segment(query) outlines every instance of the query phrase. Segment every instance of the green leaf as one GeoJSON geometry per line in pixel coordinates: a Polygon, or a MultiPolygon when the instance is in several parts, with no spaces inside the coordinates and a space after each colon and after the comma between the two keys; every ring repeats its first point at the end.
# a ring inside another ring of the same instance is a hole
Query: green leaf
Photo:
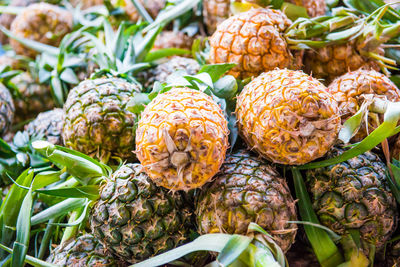
{"type": "Polygon", "coordinates": [[[54,196],[69,198],[86,198],[90,199],[95,200],[99,197],[99,186],[97,185],[91,185],[87,186],[83,186],[71,188],[52,189],[44,190],[37,190],[36,192],[43,194],[54,196]]]}
{"type": "Polygon", "coordinates": [[[83,185],[87,185],[93,178],[106,177],[111,173],[111,170],[103,164],[94,160],[83,154],[60,146],[56,146],[48,142],[44,141],[35,141],[31,144],[34,149],[54,163],[62,169],[64,167],[66,168],[68,173],[69,173],[82,183],[83,185]]]}
{"type": "Polygon", "coordinates": [[[56,102],[58,106],[63,106],[64,100],[64,96],[62,84],[60,78],[57,76],[53,76],[51,79],[51,85],[53,97],[56,102]]]}
{"type": "Polygon", "coordinates": [[[131,112],[136,114],[140,114],[144,109],[146,105],[148,105],[151,101],[149,98],[149,94],[145,93],[138,93],[134,95],[134,96],[127,104],[126,109],[131,112]]]}
{"type": "Polygon", "coordinates": [[[366,113],[367,111],[368,113],[367,105],[363,104],[360,108],[356,113],[356,114],[351,117],[347,119],[339,133],[338,139],[340,139],[344,143],[348,143],[350,140],[357,132],[359,130],[366,113]]]}
{"type": "Polygon", "coordinates": [[[232,235],[232,236],[226,244],[225,246],[220,253],[217,258],[217,261],[224,266],[227,266],[236,260],[248,246],[251,242],[252,238],[246,236],[240,235],[232,235]]]}
{"type": "Polygon", "coordinates": [[[70,84],[78,84],[80,82],[74,71],[70,68],[66,68],[61,72],[60,77],[61,80],[66,82],[70,84]]]}
{"type": "Polygon", "coordinates": [[[34,191],[41,188],[45,187],[60,180],[60,175],[63,173],[59,171],[44,171],[42,172],[41,172],[36,175],[32,185],[32,190],[34,191]]]}
{"type": "MultiPolygon", "coordinates": [[[[304,225],[304,227],[307,237],[310,242],[314,252],[317,256],[318,260],[322,266],[330,267],[337,266],[343,262],[343,257],[337,247],[326,232],[324,230],[308,225],[304,225]]],[[[299,212],[303,221],[313,222],[311,223],[319,224],[318,219],[312,207],[311,201],[308,194],[302,177],[300,171],[296,168],[291,168],[292,172],[295,186],[296,196],[299,200],[298,202],[299,212]]]]}
{"type": "MultiPolygon", "coordinates": [[[[52,264],[35,258],[31,256],[27,255],[25,261],[27,263],[35,267],[57,267],[57,265],[52,264]]],[[[0,248],[8,252],[8,253],[12,253],[13,252],[12,249],[11,249],[4,245],[0,243],[0,248]]]]}
{"type": "Polygon", "coordinates": [[[164,48],[162,49],[158,49],[147,54],[145,60],[144,58],[144,62],[151,62],[160,59],[173,56],[183,56],[190,55],[191,53],[191,51],[185,49],[175,48],[164,48]]]}
{"type": "Polygon", "coordinates": [[[33,226],[38,224],[43,223],[53,218],[56,218],[85,205],[86,201],[86,199],[82,199],[72,198],[71,199],[67,199],[54,205],[35,215],[31,217],[31,225],[33,226]]]}
{"type": "Polygon", "coordinates": [[[198,73],[205,73],[209,74],[211,78],[213,83],[217,82],[225,73],[235,67],[237,65],[234,63],[222,63],[220,64],[203,65],[198,73]]]}
{"type": "Polygon", "coordinates": [[[22,12],[25,8],[26,7],[15,6],[9,5],[11,6],[0,6],[0,13],[3,14],[3,13],[6,14],[10,14],[17,15],[22,12]]]}
{"type": "Polygon", "coordinates": [[[224,234],[207,234],[198,237],[193,241],[191,242],[171,250],[139,263],[132,265],[133,267],[137,267],[160,266],[166,264],[182,257],[196,251],[208,251],[221,252],[230,239],[232,235],[224,234]]]}
{"type": "Polygon", "coordinates": [[[16,239],[13,247],[12,266],[15,267],[23,266],[27,253],[29,244],[30,232],[30,221],[32,205],[33,202],[32,197],[32,190],[29,190],[25,196],[21,206],[21,209],[18,216],[16,227],[16,239]]]}
{"type": "Polygon", "coordinates": [[[221,98],[228,99],[226,100],[232,99],[237,95],[238,89],[238,85],[236,80],[233,76],[229,75],[228,75],[221,78],[214,83],[214,89],[213,91],[216,96],[221,98]]]}
{"type": "Polygon", "coordinates": [[[41,53],[45,53],[45,52],[53,55],[57,55],[59,54],[59,50],[58,48],[32,40],[25,38],[19,37],[15,35],[4,27],[0,25],[0,30],[6,35],[11,38],[16,40],[21,43],[25,46],[34,50],[41,53]]]}
{"type": "Polygon", "coordinates": [[[281,9],[285,14],[287,17],[293,21],[294,21],[300,17],[303,18],[307,18],[309,17],[307,11],[307,10],[305,7],[296,5],[291,3],[285,2],[284,2],[281,7],[281,9]]]}

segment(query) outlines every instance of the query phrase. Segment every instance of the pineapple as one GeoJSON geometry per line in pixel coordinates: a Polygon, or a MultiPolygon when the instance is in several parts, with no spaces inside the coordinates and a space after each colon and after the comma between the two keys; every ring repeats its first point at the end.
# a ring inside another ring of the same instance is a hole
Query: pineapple
{"type": "Polygon", "coordinates": [[[11,124],[12,124],[15,110],[11,94],[10,93],[6,87],[1,82],[0,84],[0,137],[7,133],[7,132],[10,128],[11,124]]]}
{"type": "MultiPolygon", "coordinates": [[[[307,73],[312,73],[317,78],[324,79],[326,84],[329,84],[335,78],[348,72],[357,70],[361,68],[379,71],[380,67],[378,63],[373,58],[369,58],[360,54],[356,41],[352,40],[344,44],[334,45],[329,45],[318,49],[310,50],[306,50],[304,58],[304,68],[307,73]]],[[[383,56],[384,52],[383,47],[377,47],[374,52],[379,55],[383,56]]]]}
{"type": "Polygon", "coordinates": [[[104,4],[104,0],[70,0],[71,5],[75,7],[79,5],[80,4],[81,9],[86,9],[95,6],[103,5],[104,4]]]}
{"type": "Polygon", "coordinates": [[[258,224],[274,237],[274,239],[285,253],[294,242],[297,230],[297,226],[287,221],[297,221],[295,202],[292,197],[286,182],[273,167],[254,156],[250,155],[247,151],[241,150],[227,157],[214,181],[203,188],[197,203],[196,216],[199,226],[199,230],[202,234],[213,233],[246,234],[249,223],[254,222],[258,224]]]}
{"type": "Polygon", "coordinates": [[[193,230],[191,212],[185,205],[184,199],[179,193],[171,194],[166,190],[155,185],[144,172],[141,164],[128,164],[122,166],[113,174],[111,178],[106,180],[100,191],[100,199],[95,203],[90,216],[90,224],[94,235],[107,249],[120,258],[131,263],[135,263],[176,247],[187,240],[190,228],[193,230]]]}
{"type": "Polygon", "coordinates": [[[109,267],[126,266],[126,265],[113,258],[109,253],[104,247],[92,234],[84,234],[76,238],[71,239],[65,244],[57,246],[50,254],[47,260],[50,263],[59,266],[83,267],[88,266],[96,266],[109,267]]]}
{"type": "MultiPolygon", "coordinates": [[[[3,13],[4,14],[0,14],[0,25],[6,28],[6,29],[10,29],[10,27],[12,23],[16,16],[11,14],[3,13]]],[[[11,6],[19,6],[24,7],[37,2],[39,1],[35,0],[11,0],[9,4],[11,6]]],[[[0,43],[4,45],[5,44],[9,42],[8,38],[1,30],[0,33],[0,43]]]]}
{"type": "Polygon", "coordinates": [[[158,36],[154,44],[153,50],[168,48],[177,48],[191,50],[193,42],[194,42],[194,38],[180,31],[162,31],[158,36]]]}
{"type": "Polygon", "coordinates": [[[243,79],[254,76],[257,76],[263,72],[279,68],[299,68],[301,63],[301,53],[292,53],[289,48],[283,33],[292,23],[285,14],[278,10],[268,9],[253,9],[231,17],[219,25],[216,32],[210,37],[210,49],[209,62],[213,64],[222,63],[236,63],[237,65],[227,73],[237,78],[243,79]]]}
{"type": "MultiPolygon", "coordinates": [[[[207,26],[207,30],[209,34],[213,34],[219,24],[231,16],[230,8],[231,2],[237,2],[250,3],[255,4],[261,7],[268,7],[272,1],[264,0],[232,0],[203,0],[203,14],[205,25],[207,26]]],[[[325,0],[290,0],[286,2],[292,3],[296,5],[305,7],[309,16],[313,17],[317,16],[324,15],[326,11],[326,5],[325,0]]]]}
{"type": "Polygon", "coordinates": [[[247,84],[237,99],[236,112],[239,132],[250,148],[255,150],[263,157],[275,163],[294,165],[302,165],[323,156],[333,146],[341,125],[339,110],[337,103],[331,94],[327,92],[326,87],[317,80],[299,71],[283,69],[264,73],[247,84]]]}
{"type": "Polygon", "coordinates": [[[135,137],[134,133],[136,117],[134,113],[129,112],[126,108],[128,102],[140,88],[136,83],[131,83],[119,78],[99,78],[92,80],[85,80],[69,92],[64,108],[65,115],[62,135],[65,145],[68,147],[101,159],[105,159],[110,155],[128,159],[134,158],[134,141],[135,137]]]}
{"type": "Polygon", "coordinates": [[[309,16],[311,17],[315,17],[324,15],[326,13],[327,9],[326,1],[324,0],[289,0],[287,1],[298,6],[302,6],[306,9],[309,16]]]}
{"type": "MultiPolygon", "coordinates": [[[[139,0],[140,4],[142,4],[145,9],[149,14],[151,17],[155,18],[161,10],[165,7],[166,3],[166,0],[139,0]]],[[[123,3],[123,8],[129,17],[131,21],[135,22],[139,20],[141,17],[139,13],[136,9],[131,0],[124,0],[123,3]]]]}
{"type": "MultiPolygon", "coordinates": [[[[53,46],[58,46],[64,36],[72,30],[73,22],[73,15],[68,11],[58,6],[45,3],[37,3],[28,6],[15,18],[11,25],[11,31],[15,36],[29,39],[53,46]]],[[[13,48],[16,52],[18,54],[33,58],[37,55],[37,51],[26,47],[16,40],[12,39],[10,43],[13,48]]]]}
{"type": "Polygon", "coordinates": [[[155,81],[163,83],[167,82],[167,79],[169,76],[177,71],[185,72],[185,75],[193,75],[197,74],[200,69],[200,64],[195,60],[190,58],[175,56],[165,62],[160,64],[159,64],[154,68],[140,73],[139,79],[143,81],[144,86],[147,88],[152,88],[155,81]]]}
{"type": "Polygon", "coordinates": [[[51,90],[49,86],[41,84],[28,72],[24,72],[14,78],[10,81],[15,84],[21,94],[21,98],[15,98],[14,101],[15,109],[16,109],[14,121],[16,123],[21,123],[25,121],[34,117],[41,112],[46,111],[52,109],[55,105],[51,94],[51,90]]]}
{"type": "Polygon", "coordinates": [[[41,137],[51,143],[57,145],[62,145],[62,137],[61,137],[63,126],[63,118],[64,114],[63,110],[59,108],[55,108],[55,109],[41,113],[39,113],[35,120],[31,121],[29,124],[25,125],[25,132],[31,137],[41,137]]]}
{"type": "Polygon", "coordinates": [[[212,98],[201,92],[186,88],[173,88],[169,91],[159,95],[145,108],[141,115],[136,132],[136,156],[144,167],[146,172],[157,185],[165,187],[173,191],[180,190],[187,191],[201,186],[212,178],[218,171],[224,160],[226,151],[228,147],[228,132],[227,122],[220,107],[214,102],[212,98]]]}
{"type": "MultiPolygon", "coordinates": [[[[337,100],[341,115],[342,123],[355,114],[359,109],[361,105],[365,100],[364,96],[367,94],[371,94],[384,97],[388,100],[394,102],[400,101],[400,91],[396,86],[389,78],[382,74],[373,70],[368,70],[361,69],[347,73],[337,78],[328,86],[328,90],[333,96],[337,100]]],[[[355,142],[359,142],[363,139],[380,124],[378,114],[369,111],[368,124],[368,128],[364,123],[352,140],[355,142]]],[[[380,121],[383,122],[383,115],[380,116],[380,121]]]]}
{"type": "MultiPolygon", "coordinates": [[[[338,234],[344,236],[348,234],[350,230],[358,230],[360,233],[360,238],[364,245],[374,245],[378,250],[383,248],[385,242],[389,240],[392,234],[396,229],[398,216],[395,198],[390,191],[386,176],[387,170],[383,161],[374,153],[370,151],[346,161],[338,164],[312,170],[308,170],[306,174],[308,187],[310,192],[314,210],[319,218],[320,223],[326,226],[338,234]]],[[[328,154],[328,158],[335,157],[343,153],[344,149],[335,146],[328,154]]]]}

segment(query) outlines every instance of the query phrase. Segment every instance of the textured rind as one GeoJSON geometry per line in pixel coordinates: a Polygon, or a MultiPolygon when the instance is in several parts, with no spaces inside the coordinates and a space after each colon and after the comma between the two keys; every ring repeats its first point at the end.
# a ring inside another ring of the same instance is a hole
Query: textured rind
{"type": "Polygon", "coordinates": [[[211,98],[202,92],[186,88],[174,88],[169,91],[156,97],[145,109],[141,115],[136,133],[136,155],[150,177],[156,184],[174,190],[189,190],[201,186],[212,178],[218,171],[224,160],[228,144],[228,132],[227,122],[220,107],[211,98]],[[177,152],[186,154],[189,158],[181,172],[177,166],[173,164],[173,159],[177,152]],[[171,146],[175,146],[177,150],[171,151],[171,146]]]}
{"type": "MultiPolygon", "coordinates": [[[[371,94],[384,97],[388,100],[394,102],[400,101],[400,91],[392,81],[388,77],[383,74],[373,70],[367,70],[359,69],[359,70],[347,73],[337,78],[328,86],[328,90],[333,96],[337,100],[343,123],[357,112],[362,104],[365,100],[364,95],[371,94]]],[[[363,139],[378,126],[376,121],[371,116],[379,115],[370,111],[369,114],[368,132],[364,122],[360,129],[352,139],[353,142],[359,142],[363,139]]],[[[383,122],[383,115],[380,116],[380,121],[383,122]]]]}
{"type": "MultiPolygon", "coordinates": [[[[361,68],[366,69],[372,69],[378,71],[380,68],[376,61],[373,60],[360,55],[355,41],[351,41],[347,43],[339,45],[332,45],[313,50],[309,50],[305,52],[304,61],[305,71],[312,74],[316,78],[325,80],[325,84],[329,84],[333,79],[350,71],[354,71],[361,68]]],[[[385,54],[383,48],[379,47],[374,53],[381,55],[385,54]]]]}
{"type": "MultiPolygon", "coordinates": [[[[219,24],[228,18],[231,14],[230,9],[231,0],[203,0],[203,12],[204,22],[207,28],[208,34],[213,34],[219,24]]],[[[290,2],[299,6],[304,6],[306,9],[309,16],[313,17],[323,15],[325,14],[327,8],[326,5],[325,0],[289,0],[286,2],[290,2]]],[[[237,0],[232,1],[234,2],[244,2],[256,4],[262,7],[266,7],[265,2],[269,5],[269,1],[259,0],[249,0],[245,1],[237,0]]]]}
{"type": "MultiPolygon", "coordinates": [[[[0,14],[0,25],[6,28],[6,29],[10,29],[10,27],[12,23],[16,16],[11,14],[3,13],[4,14],[0,14]]],[[[30,4],[38,2],[38,0],[11,0],[9,4],[9,6],[19,6],[24,7],[30,5],[30,4]]],[[[3,45],[8,43],[9,42],[9,38],[1,31],[0,32],[0,43],[3,45]]]]}
{"type": "Polygon", "coordinates": [[[203,14],[205,25],[206,23],[207,30],[209,34],[213,34],[215,31],[218,25],[229,17],[230,9],[230,0],[204,0],[203,3],[203,14]]]}
{"type": "Polygon", "coordinates": [[[63,139],[66,146],[87,154],[91,154],[100,158],[105,153],[124,158],[134,158],[134,130],[136,118],[136,114],[127,111],[126,106],[129,101],[140,89],[138,85],[116,78],[102,78],[93,80],[86,80],[70,91],[64,107],[65,117],[65,123],[63,129],[63,139]]]}
{"type": "Polygon", "coordinates": [[[179,70],[186,73],[186,75],[195,75],[200,69],[200,64],[195,60],[190,58],[175,56],[167,61],[158,65],[154,69],[150,69],[140,73],[142,77],[140,77],[143,81],[144,86],[147,88],[152,88],[153,84],[157,81],[163,83],[167,81],[168,76],[179,70]]]}
{"type": "Polygon", "coordinates": [[[260,73],[278,68],[298,68],[298,56],[294,57],[290,51],[287,43],[282,34],[285,29],[290,26],[292,22],[287,18],[285,14],[278,10],[268,9],[253,9],[231,17],[218,25],[216,32],[210,38],[210,49],[209,62],[213,64],[220,63],[236,63],[237,65],[227,73],[238,78],[245,78],[259,75],[260,73]]]}
{"type": "MultiPolygon", "coordinates": [[[[19,14],[13,21],[11,25],[11,31],[14,35],[57,47],[60,43],[63,37],[72,30],[73,22],[73,15],[68,11],[58,6],[45,3],[37,3],[30,5],[19,14]]],[[[24,55],[33,58],[39,53],[34,50],[27,48],[17,41],[11,38],[10,43],[17,54],[24,55]]]]}
{"type": "Polygon", "coordinates": [[[287,1],[296,5],[305,7],[309,16],[312,17],[321,16],[325,14],[327,10],[326,1],[324,0],[289,0],[287,1]]]}
{"type": "Polygon", "coordinates": [[[258,224],[270,234],[282,249],[285,253],[294,242],[297,230],[297,226],[287,221],[297,221],[295,202],[292,197],[286,182],[272,166],[255,157],[250,155],[247,151],[242,150],[227,157],[214,181],[203,189],[197,203],[196,215],[200,232],[202,234],[222,232],[232,234],[247,234],[248,226],[250,222],[254,222],[258,224]]]}
{"type": "Polygon", "coordinates": [[[94,205],[90,218],[91,227],[94,234],[112,253],[129,262],[134,263],[144,260],[180,245],[187,240],[189,232],[193,227],[190,210],[185,206],[183,197],[178,193],[172,194],[166,190],[155,185],[142,169],[141,164],[128,164],[123,166],[101,187],[100,198],[94,205]]]}
{"type": "Polygon", "coordinates": [[[38,114],[35,120],[31,121],[29,124],[25,125],[25,130],[28,134],[28,135],[32,137],[36,136],[40,136],[44,139],[53,144],[58,145],[62,145],[62,135],[61,137],[63,126],[63,120],[64,114],[63,110],[59,108],[55,108],[55,109],[38,114]]]}
{"type": "Polygon", "coordinates": [[[59,245],[52,251],[46,261],[57,266],[74,267],[98,266],[107,267],[119,267],[123,265],[113,258],[106,250],[103,245],[99,243],[93,235],[89,234],[85,234],[69,241],[63,246],[59,245]]]}
{"type": "Polygon", "coordinates": [[[49,86],[41,84],[37,81],[27,72],[24,72],[14,78],[10,81],[15,84],[21,94],[21,98],[14,99],[15,110],[16,109],[14,121],[16,123],[20,123],[29,119],[33,118],[41,112],[46,111],[52,109],[55,105],[53,99],[51,95],[51,90],[49,86]]]}
{"type": "Polygon", "coordinates": [[[4,135],[9,129],[13,121],[14,115],[15,110],[11,94],[8,90],[4,85],[0,83],[0,137],[4,135]]]}
{"type": "Polygon", "coordinates": [[[163,31],[158,35],[153,47],[154,50],[168,48],[177,48],[191,50],[194,39],[194,38],[189,36],[183,32],[179,31],[163,31]]]}
{"type": "Polygon", "coordinates": [[[294,165],[304,164],[323,156],[335,142],[341,123],[338,106],[332,95],[326,91],[326,87],[317,80],[301,72],[282,69],[264,73],[248,84],[237,98],[236,113],[239,132],[250,148],[255,150],[263,157],[275,163],[294,165]]]}
{"type": "MultiPolygon", "coordinates": [[[[161,10],[165,7],[166,1],[167,0],[139,0],[139,1],[143,6],[152,18],[155,18],[161,10]]],[[[139,20],[140,16],[140,15],[133,4],[131,0],[124,0],[124,5],[123,7],[125,11],[129,17],[131,21],[135,22],[139,20]]]]}
{"type": "MultiPolygon", "coordinates": [[[[317,169],[306,171],[307,181],[313,204],[313,207],[317,214],[321,223],[340,235],[347,234],[349,229],[356,229],[360,231],[360,236],[362,240],[375,245],[379,250],[389,240],[397,225],[398,214],[395,199],[390,191],[386,181],[387,177],[386,174],[387,170],[385,164],[381,161],[377,155],[371,152],[367,152],[354,158],[339,164],[317,169]]],[[[328,158],[335,157],[343,153],[343,149],[335,147],[328,155],[328,158]]]]}

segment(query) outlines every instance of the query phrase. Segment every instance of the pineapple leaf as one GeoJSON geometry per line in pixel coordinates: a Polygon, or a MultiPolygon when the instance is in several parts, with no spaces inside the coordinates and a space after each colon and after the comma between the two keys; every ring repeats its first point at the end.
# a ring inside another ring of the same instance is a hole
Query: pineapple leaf
{"type": "Polygon", "coordinates": [[[26,7],[15,6],[9,5],[11,6],[0,6],[0,14],[10,14],[17,15],[22,12],[25,8],[26,7]]]}
{"type": "Polygon", "coordinates": [[[58,55],[59,53],[59,48],[55,47],[45,44],[32,40],[25,38],[19,37],[15,35],[4,27],[0,25],[0,30],[6,35],[11,38],[16,40],[21,43],[25,46],[41,53],[47,52],[48,53],[54,55],[58,55]]]}
{"type": "Polygon", "coordinates": [[[54,205],[35,215],[31,217],[31,224],[32,226],[37,225],[41,223],[43,223],[53,218],[56,218],[66,214],[80,207],[84,206],[87,200],[88,199],[80,198],[71,198],[60,202],[54,205]]]}
{"type": "Polygon", "coordinates": [[[45,190],[36,190],[36,192],[49,195],[54,196],[69,198],[87,198],[92,200],[96,200],[99,196],[99,186],[97,185],[90,185],[86,186],[82,186],[70,188],[51,189],[45,190]]]}
{"type": "Polygon", "coordinates": [[[246,236],[240,235],[232,235],[228,242],[227,242],[225,246],[220,253],[217,258],[217,261],[224,266],[227,266],[236,260],[244,250],[248,247],[252,240],[252,238],[246,236]]]}
{"type": "Polygon", "coordinates": [[[291,3],[285,2],[281,7],[281,9],[285,14],[287,17],[293,21],[294,21],[298,18],[307,18],[309,17],[307,11],[305,7],[299,6],[291,3]]]}
{"type": "Polygon", "coordinates": [[[30,189],[25,196],[21,206],[16,225],[16,239],[14,243],[13,249],[12,264],[14,266],[23,266],[27,253],[29,244],[30,232],[30,221],[32,205],[33,201],[32,196],[32,190],[30,189]]]}
{"type": "MultiPolygon", "coordinates": [[[[324,167],[339,163],[350,159],[366,152],[372,149],[377,145],[387,138],[395,134],[397,130],[396,126],[400,118],[400,102],[392,102],[388,101],[380,102],[383,100],[375,99],[375,102],[371,105],[378,109],[385,109],[384,116],[384,122],[377,128],[359,143],[350,149],[346,151],[337,157],[317,162],[309,163],[299,167],[299,169],[310,169],[324,167]]],[[[382,113],[382,110],[381,110],[377,113],[382,113]]]]}
{"type": "Polygon", "coordinates": [[[219,64],[203,65],[201,68],[198,73],[205,73],[209,74],[211,78],[214,83],[218,81],[225,73],[235,67],[237,65],[234,63],[221,63],[223,64],[219,64]]]}
{"type": "Polygon", "coordinates": [[[218,97],[226,99],[232,99],[237,95],[238,89],[238,85],[236,80],[233,76],[229,75],[227,75],[217,80],[214,84],[214,94],[218,97]]]}
{"type": "Polygon", "coordinates": [[[61,72],[60,76],[60,80],[61,80],[70,84],[78,84],[79,82],[79,80],[76,75],[74,71],[70,68],[66,68],[61,72]]]}
{"type": "Polygon", "coordinates": [[[149,98],[149,94],[143,93],[137,93],[139,94],[135,94],[133,98],[128,102],[126,107],[128,111],[133,112],[131,113],[137,114],[139,115],[144,109],[146,105],[150,103],[151,101],[149,98]]]}
{"type": "Polygon", "coordinates": [[[147,22],[152,23],[153,21],[152,17],[151,17],[147,11],[140,2],[141,1],[134,0],[130,0],[142,18],[144,18],[147,22]]]}
{"type": "MultiPolygon", "coordinates": [[[[57,265],[51,264],[47,262],[40,260],[28,255],[26,255],[25,262],[35,267],[57,267],[57,265]]],[[[13,250],[4,245],[0,243],[0,248],[7,252],[12,254],[13,252],[13,250]]],[[[22,266],[21,264],[20,266],[22,266]]]]}
{"type": "Polygon", "coordinates": [[[143,60],[146,62],[151,62],[159,59],[168,57],[173,56],[177,56],[190,55],[191,53],[191,51],[185,49],[175,48],[165,48],[161,49],[158,49],[147,54],[145,59],[143,60]]]}
{"type": "MultiPolygon", "coordinates": [[[[322,266],[337,266],[343,262],[343,257],[337,247],[327,233],[323,230],[319,228],[316,228],[310,225],[304,225],[304,227],[307,237],[310,242],[317,257],[322,266]]],[[[291,168],[293,176],[296,194],[297,198],[299,199],[298,204],[300,215],[303,221],[313,222],[311,223],[319,224],[318,219],[312,207],[311,201],[306,188],[304,181],[300,172],[297,168],[291,168]]]]}

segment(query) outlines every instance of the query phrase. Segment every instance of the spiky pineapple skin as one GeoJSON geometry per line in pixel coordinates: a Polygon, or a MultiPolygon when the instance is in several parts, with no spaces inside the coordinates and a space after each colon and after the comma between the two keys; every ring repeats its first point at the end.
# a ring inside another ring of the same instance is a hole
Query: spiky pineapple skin
{"type": "MultiPolygon", "coordinates": [[[[358,111],[365,100],[364,96],[367,94],[371,94],[375,96],[380,96],[390,101],[395,102],[400,101],[400,91],[392,81],[388,77],[383,74],[373,70],[366,70],[360,69],[355,71],[347,73],[337,78],[328,86],[328,90],[334,97],[337,101],[340,110],[343,123],[358,111]]],[[[365,138],[368,134],[378,127],[377,122],[372,119],[372,112],[369,113],[368,128],[367,130],[365,123],[362,124],[360,129],[352,139],[353,142],[358,142],[365,138]]],[[[383,115],[380,116],[381,122],[383,122],[383,115]]]]}
{"type": "Polygon", "coordinates": [[[64,111],[60,108],[55,108],[55,109],[48,111],[37,114],[39,115],[35,119],[25,126],[24,130],[27,132],[30,137],[41,137],[51,143],[57,145],[63,145],[62,136],[62,132],[64,121],[64,111]]]}
{"type": "Polygon", "coordinates": [[[15,109],[11,95],[7,88],[2,84],[0,82],[0,137],[2,136],[9,130],[13,120],[15,109]]]}
{"type": "Polygon", "coordinates": [[[183,72],[187,75],[193,75],[197,74],[200,69],[200,64],[195,60],[190,58],[175,56],[163,63],[158,64],[155,68],[147,70],[141,73],[140,79],[143,80],[143,83],[146,88],[152,88],[153,84],[157,81],[158,82],[163,83],[167,82],[167,78],[172,74],[177,71],[183,72]]]}
{"type": "Polygon", "coordinates": [[[15,84],[21,94],[21,98],[15,98],[14,103],[16,111],[15,114],[15,123],[20,123],[32,118],[36,116],[40,113],[54,108],[55,104],[51,95],[51,91],[49,86],[42,84],[35,80],[29,72],[24,72],[14,78],[10,81],[15,84]]]}
{"type": "Polygon", "coordinates": [[[194,42],[194,38],[181,31],[163,31],[158,35],[153,47],[154,50],[169,48],[177,48],[191,50],[193,42],[194,42]]]}
{"type": "MultiPolygon", "coordinates": [[[[53,46],[58,47],[63,37],[72,30],[73,24],[73,16],[70,12],[58,6],[45,3],[36,3],[31,5],[30,5],[19,14],[13,21],[11,25],[11,31],[14,35],[36,41],[53,46]]],[[[16,52],[18,54],[33,58],[37,55],[37,52],[24,46],[19,42],[17,40],[11,39],[10,44],[16,52]]]]}
{"type": "Polygon", "coordinates": [[[209,62],[213,64],[220,63],[236,63],[237,65],[227,73],[235,77],[243,79],[248,77],[257,76],[263,72],[279,68],[298,68],[298,57],[301,55],[295,55],[289,50],[288,45],[281,33],[293,23],[280,10],[266,9],[252,9],[249,11],[240,13],[227,19],[218,26],[216,32],[210,37],[210,47],[209,62]]]}
{"type": "Polygon", "coordinates": [[[204,22],[207,28],[207,30],[209,34],[213,34],[215,31],[218,25],[229,17],[230,9],[230,0],[204,0],[203,3],[203,12],[204,22]]]}
{"type": "Polygon", "coordinates": [[[239,132],[250,148],[255,150],[264,158],[275,163],[294,165],[304,164],[323,156],[334,145],[341,123],[338,106],[333,96],[326,91],[326,87],[317,80],[301,72],[282,69],[264,73],[248,84],[237,98],[236,113],[239,132]]]}
{"type": "Polygon", "coordinates": [[[311,17],[315,17],[324,15],[326,13],[327,9],[326,1],[324,0],[289,0],[288,2],[299,6],[303,6],[307,11],[308,15],[311,17]]]}
{"type": "MultiPolygon", "coordinates": [[[[327,85],[337,77],[342,75],[348,72],[357,70],[361,68],[379,71],[380,68],[376,61],[360,55],[357,42],[355,41],[351,41],[345,44],[335,45],[329,45],[318,49],[306,51],[304,58],[304,67],[306,72],[311,74],[318,79],[323,79],[327,85]]],[[[374,51],[376,54],[383,55],[384,53],[384,49],[380,47],[374,51]]]]}
{"type": "Polygon", "coordinates": [[[64,124],[62,136],[65,145],[80,152],[94,156],[101,159],[105,154],[109,154],[127,159],[134,158],[133,150],[135,137],[134,132],[136,117],[134,113],[128,111],[126,106],[129,101],[140,89],[138,85],[118,78],[101,78],[92,80],[86,80],[82,82],[76,87],[71,90],[64,105],[64,124]]]}
{"type": "MultiPolygon", "coordinates": [[[[139,0],[140,4],[144,5],[143,6],[152,18],[153,18],[157,17],[158,13],[164,8],[166,4],[166,0],[139,0]]],[[[123,3],[124,3],[123,7],[125,11],[129,17],[131,21],[135,22],[139,20],[141,17],[139,13],[136,9],[131,0],[124,0],[123,3]]]]}
{"type": "Polygon", "coordinates": [[[189,231],[193,227],[191,213],[185,204],[180,194],[171,194],[166,190],[156,186],[146,174],[140,164],[128,164],[123,166],[101,187],[100,198],[95,204],[90,215],[90,223],[94,236],[98,238],[103,245],[115,255],[131,263],[138,262],[176,247],[187,240],[189,231]]]}
{"type": "MultiPolygon", "coordinates": [[[[380,250],[396,228],[398,214],[395,200],[388,186],[386,173],[387,171],[384,163],[377,154],[371,152],[367,152],[363,154],[341,163],[318,169],[308,170],[306,174],[306,179],[313,207],[321,223],[340,235],[347,235],[351,229],[359,230],[361,239],[366,242],[374,245],[380,250]]],[[[328,158],[336,157],[346,151],[339,147],[334,147],[328,154],[328,158]]]]}
{"type": "Polygon", "coordinates": [[[121,267],[125,265],[115,260],[99,241],[91,234],[85,234],[73,239],[69,240],[64,246],[60,245],[55,248],[48,257],[47,262],[60,266],[82,267],[89,266],[116,267],[121,267]]]}
{"type": "Polygon", "coordinates": [[[250,155],[247,151],[242,150],[232,154],[228,155],[218,174],[212,183],[204,187],[197,203],[196,216],[201,234],[214,233],[222,232],[232,234],[246,234],[249,223],[254,222],[258,224],[274,237],[274,239],[282,249],[283,251],[287,251],[294,242],[297,230],[297,226],[287,221],[297,221],[295,202],[292,197],[286,182],[273,167],[254,156],[250,155]]]}
{"type": "MultiPolygon", "coordinates": [[[[0,14],[0,25],[6,28],[6,29],[10,29],[10,27],[12,23],[16,16],[11,14],[3,13],[4,14],[0,14]]],[[[37,0],[11,0],[9,4],[11,6],[16,6],[25,7],[31,4],[38,2],[37,0]]],[[[9,38],[1,31],[0,32],[0,43],[3,44],[3,45],[8,43],[9,42],[9,38]]]]}
{"type": "Polygon", "coordinates": [[[156,97],[145,109],[141,115],[136,133],[136,153],[137,157],[144,167],[146,172],[156,184],[174,190],[188,190],[199,187],[211,179],[218,171],[224,160],[228,144],[228,132],[227,122],[221,109],[211,98],[202,92],[186,88],[174,88],[169,91],[156,97]]]}

